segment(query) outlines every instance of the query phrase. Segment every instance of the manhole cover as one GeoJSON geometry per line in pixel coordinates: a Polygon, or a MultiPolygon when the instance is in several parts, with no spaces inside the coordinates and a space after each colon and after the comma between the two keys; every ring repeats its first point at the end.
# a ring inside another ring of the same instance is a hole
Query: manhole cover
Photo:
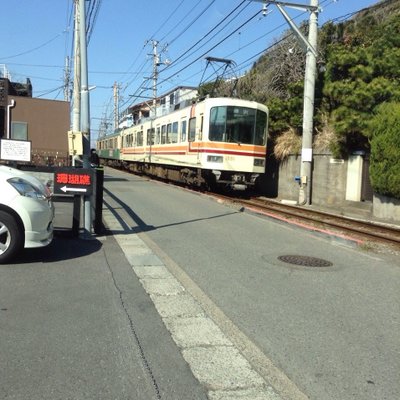
{"type": "Polygon", "coordinates": [[[282,255],[284,256],[279,256],[278,259],[286,263],[288,263],[301,266],[316,267],[328,267],[334,265],[331,262],[326,260],[313,257],[297,255],[282,255]]]}

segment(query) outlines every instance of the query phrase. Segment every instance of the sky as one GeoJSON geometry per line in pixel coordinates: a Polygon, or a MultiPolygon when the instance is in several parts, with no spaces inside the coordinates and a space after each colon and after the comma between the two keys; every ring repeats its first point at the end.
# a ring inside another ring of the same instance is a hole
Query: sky
{"type": "MultiPolygon", "coordinates": [[[[265,17],[262,12],[262,2],[255,0],[150,0],[145,1],[123,0],[89,0],[86,5],[96,6],[88,20],[92,22],[88,43],[88,64],[90,95],[90,121],[92,142],[98,137],[100,121],[105,119],[112,127],[114,107],[113,84],[117,84],[119,88],[119,106],[121,112],[131,104],[143,101],[148,96],[152,96],[152,83],[148,78],[152,76],[153,62],[153,44],[156,40],[160,61],[157,93],[161,95],[178,86],[198,86],[200,82],[216,78],[216,71],[224,64],[214,63],[209,66],[204,58],[208,56],[232,60],[234,67],[230,72],[232,77],[245,73],[267,48],[273,44],[289,27],[276,6],[269,4],[265,17]]],[[[0,0],[2,19],[0,26],[0,77],[6,70],[14,82],[25,82],[28,77],[33,85],[33,97],[64,101],[64,90],[66,59],[73,60],[73,0],[0,0]]],[[[318,17],[319,27],[329,21],[342,21],[349,18],[352,13],[378,3],[380,0],[319,0],[320,10],[318,17]]],[[[310,17],[307,11],[284,7],[292,20],[298,25],[310,17]]],[[[289,3],[309,5],[310,0],[285,0],[289,3]]]]}

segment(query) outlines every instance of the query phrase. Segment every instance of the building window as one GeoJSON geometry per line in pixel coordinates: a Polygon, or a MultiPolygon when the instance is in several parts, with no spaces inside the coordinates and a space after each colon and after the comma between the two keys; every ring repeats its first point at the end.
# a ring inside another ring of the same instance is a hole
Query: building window
{"type": "Polygon", "coordinates": [[[25,122],[12,122],[11,125],[11,137],[12,139],[21,140],[28,140],[28,124],[25,122]]]}

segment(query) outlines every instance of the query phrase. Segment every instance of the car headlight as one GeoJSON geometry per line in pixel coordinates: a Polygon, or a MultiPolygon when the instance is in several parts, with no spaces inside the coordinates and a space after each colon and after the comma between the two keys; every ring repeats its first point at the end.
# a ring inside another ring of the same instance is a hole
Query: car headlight
{"type": "Polygon", "coordinates": [[[20,195],[27,197],[41,200],[45,200],[49,198],[50,196],[50,192],[46,193],[29,182],[21,178],[14,177],[16,178],[12,178],[8,179],[8,183],[9,183],[17,190],[20,195]]]}

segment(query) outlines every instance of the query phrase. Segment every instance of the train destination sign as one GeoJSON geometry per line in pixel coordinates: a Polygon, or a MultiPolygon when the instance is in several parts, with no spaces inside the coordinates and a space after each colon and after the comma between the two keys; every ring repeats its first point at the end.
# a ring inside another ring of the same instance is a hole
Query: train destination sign
{"type": "Polygon", "coordinates": [[[54,194],[84,195],[91,195],[93,191],[93,172],[91,169],[73,168],[61,168],[54,173],[54,194]]]}

